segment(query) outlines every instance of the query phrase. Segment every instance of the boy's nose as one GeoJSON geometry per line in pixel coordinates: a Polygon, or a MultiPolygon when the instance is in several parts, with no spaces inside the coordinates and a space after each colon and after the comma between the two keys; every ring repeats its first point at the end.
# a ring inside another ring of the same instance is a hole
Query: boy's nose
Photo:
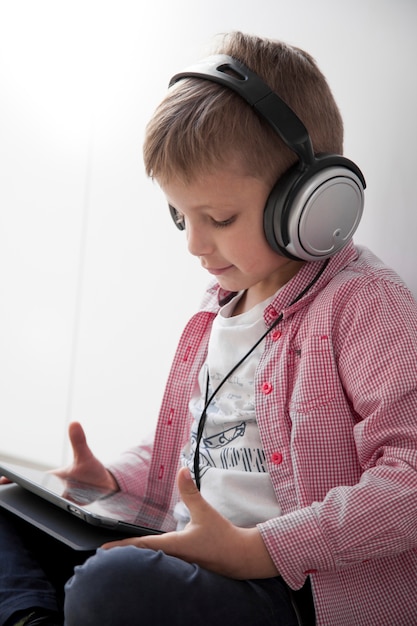
{"type": "Polygon", "coordinates": [[[206,229],[202,226],[197,227],[187,223],[186,232],[188,249],[190,253],[194,256],[200,257],[205,255],[212,251],[213,246],[208,233],[206,229]]]}

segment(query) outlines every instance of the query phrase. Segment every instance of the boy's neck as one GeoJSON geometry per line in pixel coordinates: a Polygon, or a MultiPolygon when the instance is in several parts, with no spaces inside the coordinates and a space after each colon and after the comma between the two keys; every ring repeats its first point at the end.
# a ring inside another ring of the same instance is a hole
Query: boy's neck
{"type": "Polygon", "coordinates": [[[238,299],[231,315],[236,316],[246,312],[246,306],[245,304],[247,292],[246,290],[238,299]]]}
{"type": "Polygon", "coordinates": [[[239,315],[248,311],[258,304],[266,300],[277,292],[288,283],[304,264],[300,262],[290,266],[291,271],[287,272],[287,274],[281,276],[281,280],[275,280],[268,284],[263,283],[261,284],[255,285],[245,290],[242,295],[238,300],[232,314],[234,316],[239,315]]]}
{"type": "Polygon", "coordinates": [[[259,296],[254,298],[254,294],[249,291],[251,290],[247,290],[242,293],[241,297],[237,301],[232,313],[232,316],[236,316],[244,313],[250,310],[260,303],[268,299],[268,297],[272,296],[275,292],[269,294],[264,297],[259,296]]]}

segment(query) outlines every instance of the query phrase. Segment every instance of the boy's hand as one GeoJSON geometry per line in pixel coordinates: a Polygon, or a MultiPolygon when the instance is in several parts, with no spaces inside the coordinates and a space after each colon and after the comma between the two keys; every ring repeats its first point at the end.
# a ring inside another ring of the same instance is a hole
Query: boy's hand
{"type": "Polygon", "coordinates": [[[114,491],[118,491],[118,486],[116,481],[112,475],[106,468],[94,455],[88,445],[84,431],[81,425],[77,422],[72,422],[69,427],[69,436],[73,451],[73,461],[71,465],[53,471],[53,473],[63,479],[79,481],[114,491]]]}
{"type": "Polygon", "coordinates": [[[104,544],[103,548],[108,549],[115,546],[132,545],[137,547],[163,551],[167,554],[178,557],[188,562],[193,562],[208,570],[236,579],[266,578],[279,575],[257,528],[245,529],[235,526],[220,514],[204,500],[191,478],[188,469],[182,468],[178,476],[178,483],[181,496],[191,515],[191,521],[183,531],[143,537],[137,537],[104,544]]]}

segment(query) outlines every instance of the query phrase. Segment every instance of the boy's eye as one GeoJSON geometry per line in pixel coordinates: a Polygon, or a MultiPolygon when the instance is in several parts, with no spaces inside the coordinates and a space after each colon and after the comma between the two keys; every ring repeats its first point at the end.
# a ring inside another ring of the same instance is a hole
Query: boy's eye
{"type": "MultiPolygon", "coordinates": [[[[179,230],[185,230],[186,226],[184,216],[175,208],[169,204],[169,208],[171,216],[175,224],[179,230]]],[[[236,220],[234,216],[225,220],[220,221],[210,218],[212,225],[216,228],[223,228],[228,226],[236,220]]]]}
{"type": "Polygon", "coordinates": [[[233,217],[230,218],[222,221],[220,221],[212,220],[213,224],[216,228],[222,228],[228,226],[234,222],[235,218],[233,217]]]}

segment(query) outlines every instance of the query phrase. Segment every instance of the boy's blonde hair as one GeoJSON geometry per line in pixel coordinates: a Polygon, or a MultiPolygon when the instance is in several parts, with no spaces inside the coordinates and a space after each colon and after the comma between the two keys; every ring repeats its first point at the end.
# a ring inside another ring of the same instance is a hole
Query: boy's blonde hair
{"type": "MultiPolygon", "coordinates": [[[[269,124],[258,116],[242,98],[230,89],[207,80],[196,78],[186,78],[172,86],[147,125],[144,146],[144,160],[147,174],[161,182],[177,178],[185,182],[212,171],[223,165],[238,162],[247,174],[264,178],[272,184],[297,160],[297,156],[283,142],[269,124]]],[[[233,32],[224,36],[221,43],[213,53],[229,55],[243,63],[262,78],[294,111],[304,123],[311,137],[315,153],[325,152],[343,154],[343,125],[340,113],[325,78],[310,55],[300,49],[281,42],[244,34],[240,32],[233,32]]]]}

